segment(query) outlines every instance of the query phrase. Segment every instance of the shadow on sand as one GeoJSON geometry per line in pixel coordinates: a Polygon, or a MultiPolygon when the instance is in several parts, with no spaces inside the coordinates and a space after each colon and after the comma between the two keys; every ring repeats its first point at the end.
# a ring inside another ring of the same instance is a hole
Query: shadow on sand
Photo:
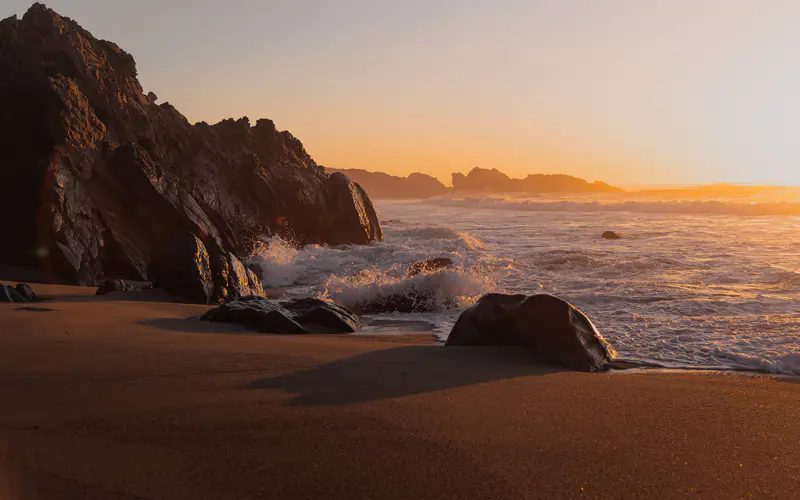
{"type": "Polygon", "coordinates": [[[250,335],[263,335],[265,334],[247,329],[242,326],[233,323],[202,321],[195,317],[189,318],[160,318],[140,321],[136,324],[162,329],[180,332],[202,334],[250,335]]]}
{"type": "Polygon", "coordinates": [[[336,405],[358,403],[406,396],[477,384],[492,381],[553,373],[562,370],[538,364],[530,352],[517,348],[427,346],[405,346],[376,351],[332,362],[312,369],[254,381],[245,386],[250,389],[279,389],[296,395],[292,405],[336,405]]]}

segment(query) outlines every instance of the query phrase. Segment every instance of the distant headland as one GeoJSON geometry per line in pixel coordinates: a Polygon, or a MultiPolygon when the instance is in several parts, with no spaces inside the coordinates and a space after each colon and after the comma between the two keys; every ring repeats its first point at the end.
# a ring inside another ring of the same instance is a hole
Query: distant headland
{"type": "Polygon", "coordinates": [[[430,175],[419,173],[413,173],[406,177],[395,176],[380,172],[371,172],[360,169],[326,169],[331,172],[340,172],[346,174],[349,178],[358,183],[374,198],[426,198],[454,192],[509,193],[593,193],[602,192],[606,193],[623,192],[621,188],[615,187],[601,181],[589,182],[581,178],[563,174],[531,174],[524,178],[512,178],[496,169],[487,169],[475,167],[468,174],[452,173],[452,187],[445,186],[442,182],[430,175]]]}

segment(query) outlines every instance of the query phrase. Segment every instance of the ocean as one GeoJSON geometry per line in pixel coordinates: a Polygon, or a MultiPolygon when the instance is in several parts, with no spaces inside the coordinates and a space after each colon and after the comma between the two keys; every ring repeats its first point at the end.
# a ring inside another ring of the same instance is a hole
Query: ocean
{"type": "Polygon", "coordinates": [[[590,317],[603,336],[612,344],[620,359],[650,362],[673,368],[743,369],[800,376],[800,200],[769,201],[756,198],[695,200],[626,196],[473,196],[444,196],[426,200],[374,200],[386,238],[382,242],[364,246],[294,248],[277,239],[270,240],[250,261],[260,269],[266,287],[279,290],[285,296],[314,295],[358,309],[402,296],[412,297],[425,312],[368,314],[368,333],[397,332],[380,325],[408,323],[410,328],[425,324],[443,342],[461,311],[487,292],[522,293],[550,293],[568,300],[590,317]],[[436,257],[451,257],[455,267],[409,277],[408,268],[413,262],[436,257]],[[600,235],[609,229],[623,234],[621,240],[604,240],[600,235]]]}

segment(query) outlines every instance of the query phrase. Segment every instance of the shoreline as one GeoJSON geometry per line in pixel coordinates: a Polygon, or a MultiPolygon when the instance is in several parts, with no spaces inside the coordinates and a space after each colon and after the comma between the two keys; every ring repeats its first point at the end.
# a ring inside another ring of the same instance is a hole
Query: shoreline
{"type": "Polygon", "coordinates": [[[25,499],[96,498],[409,498],[520,497],[565,498],[674,497],[692,493],[703,498],[779,497],[797,486],[800,458],[800,381],[752,374],[654,370],[582,373],[536,365],[525,350],[512,348],[438,347],[429,332],[400,335],[263,335],[233,325],[187,320],[209,306],[113,298],[94,300],[74,291],[71,299],[36,303],[44,311],[18,310],[19,304],[0,304],[0,401],[0,497],[25,499]]]}
{"type": "MultiPolygon", "coordinates": [[[[0,279],[0,283],[15,285],[19,283],[28,283],[40,297],[42,301],[33,304],[34,308],[53,301],[99,301],[144,302],[185,305],[209,309],[212,305],[189,304],[158,289],[145,289],[134,292],[114,292],[101,296],[94,295],[98,287],[51,284],[0,279]]],[[[638,371],[672,373],[685,373],[689,372],[726,374],[730,373],[769,377],[786,378],[800,381],[800,374],[777,372],[734,366],[694,365],[666,364],[656,361],[641,360],[618,356],[604,373],[632,373],[638,371]]],[[[375,319],[365,325],[364,330],[346,335],[362,338],[411,336],[416,337],[430,337],[432,345],[444,347],[444,342],[432,323],[417,319],[397,319],[392,317],[375,319]]],[[[265,289],[265,297],[277,300],[285,293],[285,288],[265,289]]],[[[150,283],[134,282],[140,287],[150,283]]],[[[248,332],[254,335],[266,335],[256,332],[248,332]]],[[[197,313],[198,318],[203,313],[197,313]]]]}

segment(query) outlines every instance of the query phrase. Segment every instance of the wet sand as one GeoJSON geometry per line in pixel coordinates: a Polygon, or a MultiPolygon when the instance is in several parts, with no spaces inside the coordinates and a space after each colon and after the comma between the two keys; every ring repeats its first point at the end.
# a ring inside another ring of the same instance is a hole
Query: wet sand
{"type": "Polygon", "coordinates": [[[93,289],[35,286],[36,291],[60,298],[31,305],[0,304],[0,499],[357,498],[602,498],[797,498],[800,485],[800,384],[797,379],[693,372],[677,373],[581,374],[535,366],[526,352],[514,349],[445,348],[435,344],[430,333],[387,336],[273,336],[250,333],[238,327],[185,319],[204,312],[208,307],[162,302],[157,291],[93,299],[93,289]]]}

